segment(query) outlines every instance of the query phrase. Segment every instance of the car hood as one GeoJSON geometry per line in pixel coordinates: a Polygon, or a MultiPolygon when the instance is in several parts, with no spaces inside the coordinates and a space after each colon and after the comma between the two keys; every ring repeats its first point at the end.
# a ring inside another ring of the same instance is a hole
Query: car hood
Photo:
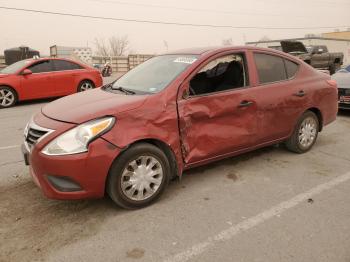
{"type": "Polygon", "coordinates": [[[108,115],[114,115],[117,113],[123,112],[134,109],[142,105],[146,100],[148,96],[146,95],[128,95],[108,92],[101,89],[92,90],[70,95],[52,102],[46,105],[42,109],[42,113],[49,118],[60,121],[78,124],[85,122],[89,120],[108,115]]]}
{"type": "Polygon", "coordinates": [[[283,52],[289,53],[298,52],[303,53],[307,53],[307,50],[303,43],[296,41],[281,41],[281,44],[283,52]]]}

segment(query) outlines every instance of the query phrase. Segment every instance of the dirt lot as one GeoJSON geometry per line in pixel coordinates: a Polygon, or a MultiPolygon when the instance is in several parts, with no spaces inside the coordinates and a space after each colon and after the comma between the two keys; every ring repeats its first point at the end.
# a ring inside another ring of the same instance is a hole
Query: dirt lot
{"type": "Polygon", "coordinates": [[[1,129],[0,148],[0,261],[209,261],[328,261],[350,261],[350,147],[350,113],[341,113],[336,122],[324,129],[312,151],[303,155],[293,154],[278,146],[273,146],[186,172],[181,182],[173,181],[163,197],[153,206],[138,211],[127,211],[116,208],[109,199],[78,201],[56,201],[46,199],[30,179],[27,168],[23,162],[19,146],[22,140],[23,128],[31,115],[48,101],[27,103],[8,109],[0,110],[0,125],[1,129]]]}

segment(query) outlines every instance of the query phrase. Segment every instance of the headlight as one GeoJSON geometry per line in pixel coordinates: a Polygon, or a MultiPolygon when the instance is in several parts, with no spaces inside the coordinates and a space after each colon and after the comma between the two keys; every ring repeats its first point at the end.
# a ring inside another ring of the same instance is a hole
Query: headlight
{"type": "Polygon", "coordinates": [[[99,119],[93,120],[80,125],[62,134],[49,143],[41,152],[47,155],[64,155],[80,153],[88,151],[88,144],[94,139],[111,129],[115,121],[114,117],[105,117],[99,119]]]}

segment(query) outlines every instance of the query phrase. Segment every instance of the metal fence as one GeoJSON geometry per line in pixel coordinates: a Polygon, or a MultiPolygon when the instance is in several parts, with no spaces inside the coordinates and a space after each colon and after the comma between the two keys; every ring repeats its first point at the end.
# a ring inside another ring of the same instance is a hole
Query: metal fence
{"type": "Polygon", "coordinates": [[[127,56],[113,57],[109,57],[93,56],[92,59],[92,63],[94,64],[98,64],[102,65],[108,62],[111,64],[113,72],[121,73],[125,73],[139,64],[147,60],[152,57],[154,56],[152,55],[138,54],[134,54],[127,56]]]}
{"type": "MultiPolygon", "coordinates": [[[[120,73],[125,73],[139,64],[149,59],[150,58],[154,56],[152,55],[140,54],[133,54],[128,56],[114,57],[105,57],[93,56],[92,59],[92,64],[96,64],[103,65],[107,62],[109,62],[112,66],[113,72],[120,73]]],[[[4,56],[0,56],[0,69],[6,67],[5,60],[4,56]]]]}
{"type": "Polygon", "coordinates": [[[0,69],[4,68],[5,67],[6,67],[5,61],[5,57],[4,56],[0,56],[0,69]]]}

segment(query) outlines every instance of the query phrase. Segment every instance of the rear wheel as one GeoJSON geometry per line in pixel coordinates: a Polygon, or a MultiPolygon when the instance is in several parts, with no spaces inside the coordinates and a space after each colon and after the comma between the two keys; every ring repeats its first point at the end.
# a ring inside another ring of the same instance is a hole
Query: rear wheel
{"type": "Polygon", "coordinates": [[[5,108],[13,106],[17,101],[18,100],[16,92],[11,88],[7,87],[0,87],[0,108],[5,108]]]}
{"type": "Polygon", "coordinates": [[[286,145],[289,150],[298,153],[304,153],[311,149],[316,141],[318,135],[319,127],[319,121],[316,115],[312,111],[308,111],[303,114],[299,120],[297,125],[291,137],[286,141],[286,145]]]}
{"type": "Polygon", "coordinates": [[[147,143],[140,143],[131,147],[121,155],[117,159],[113,164],[110,170],[106,186],[107,192],[113,201],[118,205],[124,208],[131,209],[139,208],[147,206],[153,203],[159,197],[166,187],[169,181],[170,175],[170,165],[165,153],[155,146],[147,143]]]}
{"type": "Polygon", "coordinates": [[[95,87],[94,83],[88,80],[83,80],[79,85],[77,91],[80,92],[86,91],[91,89],[95,88],[95,87]]]}

